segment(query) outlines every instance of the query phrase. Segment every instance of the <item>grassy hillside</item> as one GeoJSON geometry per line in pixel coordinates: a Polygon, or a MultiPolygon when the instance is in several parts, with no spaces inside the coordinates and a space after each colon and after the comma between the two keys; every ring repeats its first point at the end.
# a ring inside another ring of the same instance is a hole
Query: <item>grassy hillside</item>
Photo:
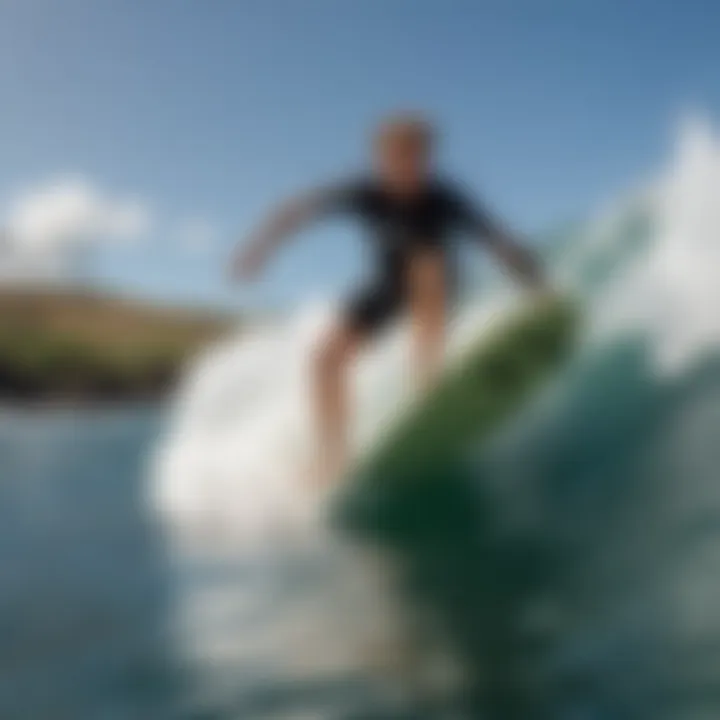
{"type": "Polygon", "coordinates": [[[0,288],[0,399],[123,399],[153,397],[167,391],[187,356],[231,327],[233,318],[182,309],[159,307],[123,298],[87,291],[60,291],[0,288]]]}

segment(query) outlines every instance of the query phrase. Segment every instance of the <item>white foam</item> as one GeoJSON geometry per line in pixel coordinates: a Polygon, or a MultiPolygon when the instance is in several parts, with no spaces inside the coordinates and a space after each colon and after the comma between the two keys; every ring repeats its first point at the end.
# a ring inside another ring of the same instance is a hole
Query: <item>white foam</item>
{"type": "MultiPolygon", "coordinates": [[[[274,541],[289,542],[307,541],[318,529],[314,520],[325,499],[323,492],[307,484],[315,446],[310,415],[309,362],[319,339],[335,319],[331,303],[305,308],[283,325],[241,334],[210,349],[195,365],[181,389],[169,429],[155,456],[150,489],[154,506],[173,527],[191,528],[206,536],[231,538],[235,545],[256,550],[274,541]]],[[[355,372],[353,443],[356,453],[374,443],[394,414],[398,414],[412,394],[407,328],[399,327],[361,357],[355,372]]],[[[468,306],[453,323],[450,355],[460,352],[469,340],[475,339],[511,302],[508,297],[501,296],[468,306]]]]}
{"type": "Polygon", "coordinates": [[[686,371],[720,346],[720,194],[720,137],[708,123],[694,119],[682,126],[675,154],[656,184],[651,205],[655,229],[653,236],[643,252],[631,262],[618,267],[615,275],[595,300],[594,311],[596,329],[600,337],[630,330],[642,332],[650,341],[657,370],[666,376],[686,371]]]}

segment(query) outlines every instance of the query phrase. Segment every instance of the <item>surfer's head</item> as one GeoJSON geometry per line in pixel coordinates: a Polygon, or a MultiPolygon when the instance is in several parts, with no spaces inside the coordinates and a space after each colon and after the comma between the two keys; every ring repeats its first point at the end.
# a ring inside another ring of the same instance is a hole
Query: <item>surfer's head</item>
{"type": "Polygon", "coordinates": [[[424,118],[415,114],[406,113],[392,116],[384,120],[377,126],[374,137],[374,147],[376,168],[384,182],[401,192],[411,192],[422,186],[430,173],[435,135],[432,125],[424,118]]]}

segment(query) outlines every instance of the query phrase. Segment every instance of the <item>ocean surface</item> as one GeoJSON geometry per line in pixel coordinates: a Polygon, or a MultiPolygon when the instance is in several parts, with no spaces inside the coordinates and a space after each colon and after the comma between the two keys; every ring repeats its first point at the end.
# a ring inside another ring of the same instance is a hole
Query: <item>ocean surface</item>
{"type": "MultiPolygon", "coordinates": [[[[586,221],[546,239],[545,253],[557,283],[584,300],[586,329],[571,361],[524,409],[475,450],[471,464],[449,468],[443,484],[412,490],[413,515],[399,536],[379,530],[354,539],[324,519],[332,500],[298,481],[309,444],[301,359],[326,319],[322,312],[303,311],[282,329],[252,338],[231,339],[199,359],[170,408],[0,411],[0,717],[4,720],[202,719],[295,720],[467,719],[568,720],[708,720],[720,717],[720,257],[720,142],[710,126],[691,122],[659,177],[586,221]]],[[[402,334],[388,339],[360,369],[357,448],[370,447],[403,394],[402,334]]],[[[459,313],[452,341],[459,347],[509,301],[489,282],[459,313]]]]}
{"type": "Polygon", "coordinates": [[[164,717],[174,702],[171,687],[173,672],[172,656],[167,647],[168,608],[172,591],[171,570],[156,526],[150,521],[142,498],[143,460],[158,430],[159,412],[151,410],[98,410],[94,411],[2,409],[0,417],[0,718],[99,718],[164,717]]]}

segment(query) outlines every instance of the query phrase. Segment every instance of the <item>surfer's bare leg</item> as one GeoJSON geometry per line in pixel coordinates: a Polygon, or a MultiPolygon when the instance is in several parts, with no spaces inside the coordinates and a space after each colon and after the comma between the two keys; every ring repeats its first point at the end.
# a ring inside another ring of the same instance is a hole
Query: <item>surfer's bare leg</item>
{"type": "Polygon", "coordinates": [[[424,390],[431,386],[441,367],[445,348],[447,280],[446,273],[446,261],[441,251],[429,249],[418,252],[412,260],[409,267],[409,278],[410,310],[413,333],[413,364],[419,389],[424,390]]]}
{"type": "Polygon", "coordinates": [[[321,343],[314,358],[313,381],[314,405],[318,438],[317,474],[319,482],[328,482],[340,476],[346,466],[348,454],[348,382],[349,368],[356,355],[361,339],[357,331],[342,322],[333,327],[321,343]]]}

